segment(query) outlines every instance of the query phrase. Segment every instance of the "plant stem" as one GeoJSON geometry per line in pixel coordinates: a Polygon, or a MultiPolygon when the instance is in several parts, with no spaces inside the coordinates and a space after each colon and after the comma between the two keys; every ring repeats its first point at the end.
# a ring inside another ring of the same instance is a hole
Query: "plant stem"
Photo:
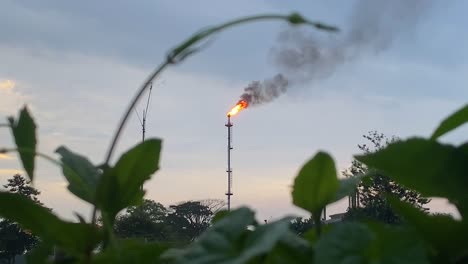
{"type": "Polygon", "coordinates": [[[322,227],[322,223],[320,217],[321,217],[321,213],[317,213],[319,214],[313,214],[313,216],[316,232],[317,236],[320,237],[321,235],[322,227]]]}
{"type": "Polygon", "coordinates": [[[33,154],[36,156],[38,156],[45,159],[54,164],[61,167],[66,166],[64,164],[50,156],[49,156],[46,154],[35,151],[25,148],[13,148],[9,149],[0,149],[0,153],[17,152],[22,153],[20,152],[33,154]]]}
{"type": "Polygon", "coordinates": [[[245,17],[226,22],[220,25],[203,30],[195,34],[170,51],[165,61],[157,68],[153,71],[138,90],[120,121],[117,129],[113,137],[107,152],[106,155],[104,164],[108,165],[111,159],[117,143],[124,127],[132,110],[148,87],[151,81],[157,77],[168,65],[177,63],[183,60],[190,55],[198,51],[198,49],[190,49],[193,45],[210,36],[229,27],[245,23],[262,20],[285,20],[293,24],[304,24],[313,26],[318,29],[332,31],[336,31],[337,28],[319,23],[310,21],[305,19],[297,13],[294,13],[290,15],[269,14],[245,17]]]}

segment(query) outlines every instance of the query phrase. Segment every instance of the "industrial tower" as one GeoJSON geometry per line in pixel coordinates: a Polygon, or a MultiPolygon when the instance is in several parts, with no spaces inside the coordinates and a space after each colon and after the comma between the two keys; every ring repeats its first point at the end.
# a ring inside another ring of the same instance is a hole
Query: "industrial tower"
{"type": "Polygon", "coordinates": [[[228,115],[228,120],[226,124],[225,125],[227,128],[228,132],[227,153],[227,171],[226,169],[228,180],[228,185],[226,194],[227,198],[227,207],[228,211],[230,211],[231,205],[231,196],[233,195],[232,190],[232,178],[231,157],[231,150],[233,149],[232,144],[232,128],[233,124],[231,122],[230,115],[228,115]]]}

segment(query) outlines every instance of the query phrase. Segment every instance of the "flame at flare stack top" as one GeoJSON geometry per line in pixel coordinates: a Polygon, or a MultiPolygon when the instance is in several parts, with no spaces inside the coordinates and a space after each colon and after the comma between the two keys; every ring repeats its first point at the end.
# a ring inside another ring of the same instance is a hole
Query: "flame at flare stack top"
{"type": "Polygon", "coordinates": [[[248,107],[248,105],[247,101],[243,100],[240,100],[227,114],[228,117],[232,116],[236,114],[242,110],[248,107]]]}

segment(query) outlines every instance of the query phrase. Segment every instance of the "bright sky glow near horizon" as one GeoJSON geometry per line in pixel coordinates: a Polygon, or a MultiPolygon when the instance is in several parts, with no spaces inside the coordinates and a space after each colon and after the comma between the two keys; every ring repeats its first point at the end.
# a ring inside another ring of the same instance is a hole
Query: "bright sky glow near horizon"
{"type": "MultiPolygon", "coordinates": [[[[8,115],[16,115],[21,105],[28,104],[38,125],[39,150],[53,156],[56,147],[63,145],[90,158],[96,164],[102,162],[113,132],[131,97],[146,77],[164,58],[169,49],[197,30],[240,16],[259,13],[290,13],[297,10],[306,17],[337,26],[346,33],[346,19],[355,1],[278,1],[223,1],[213,0],[199,1],[161,0],[117,1],[5,0],[0,3],[0,116],[5,122],[8,115]]],[[[409,31],[399,35],[386,50],[376,54],[367,54],[338,68],[329,78],[306,84],[304,88],[291,90],[271,103],[246,109],[233,117],[233,207],[247,205],[256,210],[259,219],[277,218],[290,214],[307,215],[291,204],[290,191],[293,179],[302,164],[321,149],[333,154],[339,171],[348,167],[359,143],[363,142],[361,135],[374,130],[404,138],[410,136],[428,136],[443,117],[466,104],[468,96],[468,34],[467,1],[436,1],[409,31]]],[[[181,64],[168,69],[154,83],[153,95],[147,121],[146,137],[159,137],[164,139],[161,168],[145,186],[147,197],[167,205],[186,200],[212,198],[225,199],[226,184],[226,114],[237,102],[244,87],[252,81],[268,78],[277,73],[271,58],[271,50],[277,42],[278,34],[289,27],[285,23],[263,22],[234,28],[215,37],[208,47],[181,64]]],[[[38,159],[35,185],[42,193],[39,199],[63,217],[74,220],[73,212],[89,215],[91,207],[70,195],[59,169],[38,159]]],[[[136,115],[132,115],[118,146],[118,153],[141,141],[141,127],[136,115]]],[[[21,169],[15,155],[0,155],[0,184],[21,169]]],[[[443,141],[457,144],[466,139],[467,128],[443,137],[443,141]]],[[[432,211],[455,212],[445,201],[437,200],[431,204],[432,211]]],[[[0,147],[9,147],[13,144],[8,130],[3,127],[0,131],[0,147]]],[[[346,211],[345,202],[328,208],[328,214],[346,211]]],[[[138,107],[140,113],[144,106],[143,100],[138,107]]]]}

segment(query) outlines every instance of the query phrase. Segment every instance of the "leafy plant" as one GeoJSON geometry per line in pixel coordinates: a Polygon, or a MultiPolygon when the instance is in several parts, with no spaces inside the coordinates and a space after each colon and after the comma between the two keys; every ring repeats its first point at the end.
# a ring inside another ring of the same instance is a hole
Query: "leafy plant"
{"type": "Polygon", "coordinates": [[[357,156],[357,160],[369,167],[383,172],[396,182],[428,196],[446,197],[461,211],[462,219],[458,220],[445,216],[426,214],[419,209],[393,198],[388,198],[392,206],[400,216],[406,220],[404,225],[396,227],[369,222],[356,222],[324,226],[319,218],[324,207],[352,193],[361,178],[349,179],[338,179],[332,156],[324,152],[319,152],[301,168],[294,182],[292,194],[294,204],[310,212],[315,224],[313,229],[298,237],[289,227],[292,220],[288,218],[265,224],[256,223],[253,211],[247,208],[240,208],[228,213],[220,212],[214,218],[212,226],[195,241],[185,248],[169,249],[164,244],[116,238],[113,228],[117,214],[126,207],[138,205],[143,202],[144,192],[140,187],[158,170],[162,142],[158,139],[149,139],[133,147],[118,158],[115,164],[110,163],[118,140],[131,111],[151,81],[169,65],[178,63],[200,50],[201,41],[227,28],[243,23],[268,19],[283,20],[295,25],[300,24],[310,25],[318,29],[337,30],[332,27],[309,21],[295,13],[290,15],[265,15],[242,18],[200,31],[170,51],[165,61],[150,75],[137,92],[120,122],[102,164],[95,165],[85,157],[62,146],[57,149],[60,161],[36,151],[35,123],[26,107],[21,110],[18,119],[8,118],[8,124],[0,125],[10,127],[17,149],[1,149],[1,152],[17,152],[29,179],[34,180],[35,157],[44,158],[61,167],[71,193],[95,206],[92,218],[87,222],[79,216],[80,223],[67,222],[31,200],[16,194],[0,192],[0,216],[16,222],[40,237],[41,243],[29,256],[30,263],[193,263],[468,263],[468,237],[466,220],[468,197],[465,190],[467,183],[466,172],[468,168],[468,143],[457,146],[438,143],[437,138],[468,121],[468,105],[445,120],[429,139],[415,138],[393,143],[375,152],[357,156]],[[102,226],[95,223],[99,212],[102,218],[102,226]],[[50,257],[53,252],[60,252],[60,257],[50,257]]]}
{"type": "MultiPolygon", "coordinates": [[[[116,239],[113,228],[118,212],[127,207],[142,204],[144,193],[141,187],[158,169],[162,141],[158,139],[149,139],[135,146],[122,155],[115,164],[111,164],[111,159],[123,127],[130,113],[151,81],[169,65],[179,63],[200,50],[199,44],[205,39],[230,27],[249,22],[265,20],[282,20],[294,25],[310,25],[318,29],[332,31],[336,28],[307,20],[296,13],[289,15],[263,15],[240,18],[223,24],[205,29],[193,35],[170,51],[165,61],[151,74],[138,91],[124,115],[111,142],[104,162],[100,165],[95,165],[85,157],[63,146],[58,147],[56,151],[62,159],[58,160],[37,151],[36,125],[28,109],[24,107],[17,118],[9,117],[6,124],[0,124],[0,127],[10,127],[17,149],[0,149],[0,153],[17,152],[24,168],[30,180],[34,180],[35,158],[41,157],[61,167],[68,184],[69,191],[78,197],[94,206],[92,218],[87,224],[83,217],[79,216],[80,223],[67,222],[59,218],[50,211],[20,195],[0,192],[0,216],[18,222],[21,226],[30,230],[41,238],[42,243],[31,256],[31,261],[45,262],[52,249],[62,252],[62,260],[81,262],[123,261],[133,255],[146,255],[158,252],[151,249],[159,245],[131,243],[116,239]],[[102,227],[95,225],[99,211],[102,221],[102,227]],[[131,249],[131,253],[124,250],[131,249]]],[[[158,259],[156,254],[153,259],[158,259]]]]}

